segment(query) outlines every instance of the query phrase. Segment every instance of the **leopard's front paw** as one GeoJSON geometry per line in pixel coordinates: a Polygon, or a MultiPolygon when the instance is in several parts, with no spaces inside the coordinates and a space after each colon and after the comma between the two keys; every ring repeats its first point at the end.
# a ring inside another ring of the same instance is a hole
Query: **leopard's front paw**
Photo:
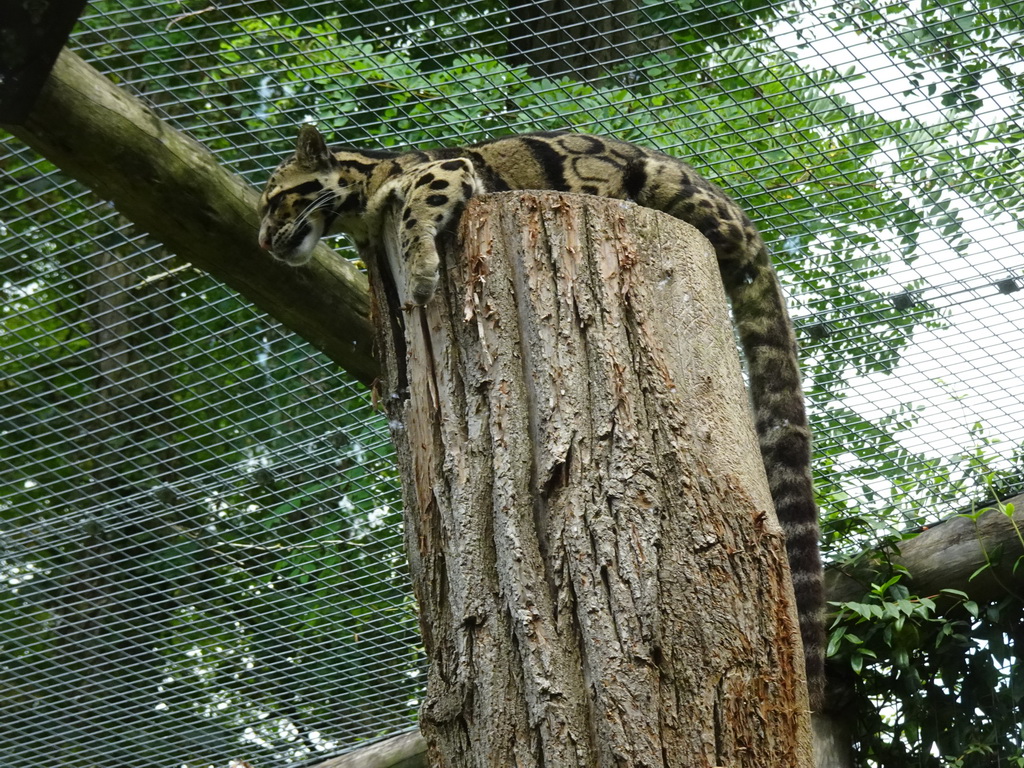
{"type": "Polygon", "coordinates": [[[409,295],[413,304],[420,306],[425,306],[431,299],[435,293],[438,281],[437,274],[431,276],[417,275],[410,276],[409,283],[409,295]]]}

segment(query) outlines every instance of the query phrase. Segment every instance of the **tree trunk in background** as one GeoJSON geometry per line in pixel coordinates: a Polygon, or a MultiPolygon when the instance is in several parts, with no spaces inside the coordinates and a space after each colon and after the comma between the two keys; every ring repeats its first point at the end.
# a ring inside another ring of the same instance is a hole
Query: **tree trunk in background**
{"type": "Polygon", "coordinates": [[[509,64],[529,67],[534,75],[553,78],[564,77],[590,81],[602,78],[611,66],[623,64],[642,52],[640,39],[645,16],[637,11],[642,4],[636,0],[613,0],[596,4],[574,3],[569,0],[543,0],[536,2],[513,1],[508,3],[508,14],[513,23],[509,30],[509,64]]]}
{"type": "MultiPolygon", "coordinates": [[[[90,330],[92,367],[89,419],[81,422],[74,463],[87,468],[89,480],[67,504],[80,515],[80,535],[69,538],[60,555],[45,570],[52,579],[52,633],[39,641],[52,644],[46,657],[51,667],[63,671],[61,684],[51,679],[35,693],[33,706],[8,715],[8,724],[22,731],[21,718],[45,718],[52,724],[51,753],[55,765],[79,765],[84,754],[111,731],[135,733],[160,716],[138,691],[159,686],[164,675],[161,633],[166,629],[178,604],[173,582],[156,576],[151,561],[153,550],[165,549],[167,526],[139,512],[138,494],[175,478],[177,450],[173,442],[176,383],[167,340],[173,331],[174,302],[168,290],[157,284],[144,284],[132,265],[150,265],[152,255],[104,252],[98,257],[82,307],[90,330]]],[[[158,757],[141,753],[137,742],[126,740],[124,746],[107,743],[106,754],[112,764],[128,765],[158,757]]]]}
{"type": "MultiPolygon", "coordinates": [[[[402,310],[404,286],[375,263],[372,280],[387,407],[403,478],[408,549],[430,668],[420,721],[437,765],[449,766],[810,766],[809,731],[802,661],[786,558],[756,444],[718,270],[710,246],[691,227],[662,214],[617,201],[543,193],[492,195],[472,202],[461,224],[462,256],[448,259],[438,294],[426,309],[402,310]]],[[[394,226],[384,236],[394,255],[394,226]]]]}
{"type": "MultiPolygon", "coordinates": [[[[170,445],[174,430],[173,416],[177,407],[173,398],[178,385],[172,374],[175,355],[167,349],[167,338],[173,334],[174,301],[159,283],[144,284],[140,274],[155,261],[152,255],[137,256],[133,270],[131,258],[104,251],[100,256],[90,283],[91,300],[86,306],[95,356],[91,421],[82,425],[80,446],[84,465],[90,467],[94,487],[83,489],[83,499],[96,500],[108,494],[175,480],[177,451],[170,445]]],[[[163,263],[170,265],[171,259],[164,254],[163,263]]]]}

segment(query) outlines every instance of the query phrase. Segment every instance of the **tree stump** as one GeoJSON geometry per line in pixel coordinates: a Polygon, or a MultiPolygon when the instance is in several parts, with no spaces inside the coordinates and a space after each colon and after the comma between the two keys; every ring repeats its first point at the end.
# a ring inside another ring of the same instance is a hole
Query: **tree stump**
{"type": "Polygon", "coordinates": [[[490,195],[472,200],[460,224],[458,255],[443,247],[441,284],[427,308],[403,308],[404,276],[389,274],[388,261],[400,269],[394,217],[384,226],[390,257],[371,264],[371,285],[384,377],[380,385],[403,478],[407,547],[430,671],[420,721],[434,764],[445,766],[730,766],[802,768],[811,764],[802,656],[782,534],[774,514],[756,441],[721,282],[711,247],[694,228],[663,214],[620,201],[543,192],[490,195]]]}

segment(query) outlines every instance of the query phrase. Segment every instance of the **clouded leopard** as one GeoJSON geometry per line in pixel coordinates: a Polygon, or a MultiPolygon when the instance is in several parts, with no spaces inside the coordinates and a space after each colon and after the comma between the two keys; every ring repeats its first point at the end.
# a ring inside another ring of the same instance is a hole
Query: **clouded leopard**
{"type": "Polygon", "coordinates": [[[389,202],[401,205],[401,244],[408,268],[408,294],[417,305],[429,302],[437,281],[438,256],[434,237],[457,217],[470,197],[489,192],[544,189],[624,199],[670,214],[695,226],[713,244],[746,359],[760,447],[778,516],[785,532],[804,646],[812,708],[820,711],[824,693],[824,603],[817,517],[810,476],[810,436],[805,414],[795,341],[782,293],[764,242],[749,218],[726,194],[674,157],[620,141],[579,134],[552,132],[504,137],[472,146],[395,152],[337,147],[330,150],[314,126],[302,126],[296,151],[273,172],[261,197],[259,243],[275,257],[292,265],[305,264],[322,235],[337,231],[347,233],[364,254],[379,235],[381,214],[389,202]]]}

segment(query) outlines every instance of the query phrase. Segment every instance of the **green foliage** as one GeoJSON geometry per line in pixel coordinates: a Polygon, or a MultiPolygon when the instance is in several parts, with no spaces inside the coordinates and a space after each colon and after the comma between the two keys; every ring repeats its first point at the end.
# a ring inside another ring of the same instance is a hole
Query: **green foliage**
{"type": "Polygon", "coordinates": [[[1020,57],[1015,49],[1024,34],[1024,22],[1017,4],[987,0],[964,2],[960,0],[926,0],[919,3],[893,3],[886,6],[858,2],[830,8],[828,17],[840,26],[852,28],[883,46],[891,57],[906,64],[911,71],[910,86],[914,89],[926,88],[928,95],[939,95],[942,106],[975,114],[985,102],[983,82],[993,75],[995,82],[1010,92],[1020,87],[1019,75],[1015,71],[1020,57]]]}
{"type": "Polygon", "coordinates": [[[914,597],[902,582],[905,575],[898,572],[884,583],[873,585],[863,601],[842,603],[831,633],[829,652],[835,662],[848,665],[856,674],[854,705],[856,709],[858,751],[863,765],[901,765],[968,768],[1020,764],[1024,746],[1019,726],[1024,711],[1024,691],[1018,660],[1024,638],[1024,621],[1019,598],[1012,596],[983,607],[968,599],[964,593],[949,588],[932,597],[914,597]]]}
{"type": "MultiPolygon", "coordinates": [[[[958,589],[946,588],[931,596],[914,596],[908,587],[909,575],[903,568],[889,562],[886,571],[892,574],[885,582],[872,584],[862,600],[838,603],[827,652],[834,665],[853,671],[859,757],[863,765],[955,766],[959,768],[983,768],[996,764],[1019,765],[1024,758],[1024,738],[1018,726],[1024,713],[1024,687],[1018,658],[1024,638],[1024,614],[1020,597],[1013,593],[983,606],[958,589]]],[[[888,562],[888,553],[899,550],[899,542],[918,534],[889,536],[885,547],[862,552],[846,566],[856,573],[859,561],[888,562]]],[[[1020,547],[1024,547],[1024,536],[1013,518],[1014,505],[996,502],[995,509],[1010,519],[1020,547]]],[[[989,466],[984,445],[965,459],[976,467],[989,466]]],[[[970,577],[971,582],[1000,559],[1001,551],[986,553],[987,562],[970,577]]],[[[981,505],[962,516],[975,522],[994,508],[981,505]]],[[[989,493],[996,492],[996,479],[991,473],[982,479],[989,493]]],[[[1024,556],[1011,565],[1015,575],[1024,561],[1024,556]]]]}

